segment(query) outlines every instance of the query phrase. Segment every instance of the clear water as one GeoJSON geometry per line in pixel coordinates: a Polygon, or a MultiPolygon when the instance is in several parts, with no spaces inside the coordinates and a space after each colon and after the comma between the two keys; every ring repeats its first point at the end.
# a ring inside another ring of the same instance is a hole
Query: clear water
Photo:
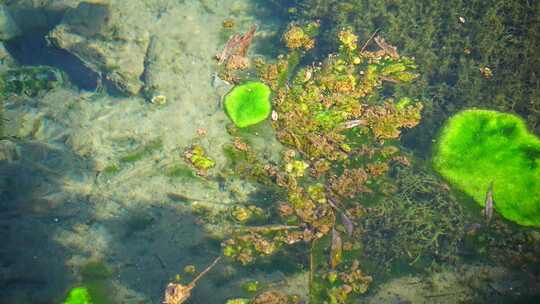
{"type": "MultiPolygon", "coordinates": [[[[70,17],[64,11],[77,7],[80,1],[52,1],[43,5],[4,0],[22,33],[4,43],[2,71],[23,67],[49,66],[63,74],[53,81],[54,87],[38,90],[35,95],[28,91],[10,95],[3,100],[4,136],[0,168],[0,303],[62,303],[71,287],[85,286],[94,291],[95,303],[160,303],[165,287],[180,274],[180,282],[188,283],[194,274],[185,272],[184,267],[191,264],[200,272],[222,253],[219,237],[223,227],[203,223],[192,207],[194,202],[206,203],[212,212],[223,213],[224,206],[251,200],[274,203],[272,194],[245,180],[220,176],[219,171],[228,164],[222,148],[234,139],[226,130],[229,119],[220,107],[220,98],[231,87],[215,78],[218,63],[215,59],[232,33],[246,31],[253,23],[259,26],[251,53],[270,59],[276,57],[282,49],[280,39],[288,20],[276,12],[274,2],[242,0],[213,1],[143,0],[111,1],[105,13],[89,6],[70,17]],[[184,151],[193,144],[200,144],[217,164],[206,176],[197,176],[185,161],[184,151]],[[70,34],[90,38],[97,43],[80,46],[110,55],[108,60],[92,61],[75,45],[70,34]],[[123,83],[140,87],[142,93],[129,97],[113,76],[108,78],[95,72],[116,70],[132,76],[123,83]],[[102,24],[114,23],[115,30],[107,37],[99,36],[102,24]],[[71,33],[62,32],[60,27],[67,20],[77,25],[71,33]],[[149,100],[156,94],[166,97],[163,105],[149,100]],[[230,30],[223,25],[228,20],[234,23],[230,30]]],[[[523,258],[521,270],[510,267],[500,260],[487,258],[465,239],[459,240],[461,250],[446,260],[438,260],[432,256],[446,256],[432,247],[419,262],[403,261],[382,265],[381,261],[393,260],[392,256],[364,261],[365,272],[374,276],[374,283],[367,294],[353,303],[477,303],[488,299],[500,301],[538,296],[538,252],[539,243],[538,230],[510,226],[513,232],[492,235],[486,231],[480,243],[497,243],[488,249],[504,250],[508,245],[516,259],[523,258]]],[[[224,258],[192,291],[189,303],[225,303],[227,299],[254,296],[241,288],[245,282],[256,280],[262,284],[259,292],[272,288],[298,295],[307,302],[308,262],[301,259],[306,250],[301,248],[267,262],[246,266],[224,258]]],[[[245,136],[268,160],[278,160],[282,148],[266,124],[245,136]]],[[[475,233],[473,220],[482,221],[478,208],[472,207],[473,221],[458,220],[456,231],[475,233]]],[[[374,245],[373,236],[366,244],[366,253],[381,254],[374,245]]],[[[370,231],[381,238],[392,238],[387,231],[370,231]]],[[[322,45],[319,53],[334,46],[322,45]]]]}

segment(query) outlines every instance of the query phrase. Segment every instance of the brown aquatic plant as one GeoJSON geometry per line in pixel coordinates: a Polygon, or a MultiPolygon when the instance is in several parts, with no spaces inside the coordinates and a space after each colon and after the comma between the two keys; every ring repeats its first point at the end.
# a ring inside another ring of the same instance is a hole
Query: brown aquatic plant
{"type": "Polygon", "coordinates": [[[255,34],[257,27],[255,24],[250,29],[250,30],[243,34],[235,34],[230,37],[224,48],[222,52],[216,55],[217,60],[219,65],[226,63],[227,68],[234,69],[242,69],[247,67],[248,59],[246,58],[247,52],[255,34]]]}
{"type": "Polygon", "coordinates": [[[378,35],[374,37],[374,39],[375,43],[388,55],[393,58],[399,58],[399,55],[397,51],[397,47],[387,43],[384,38],[378,35]]]}
{"type": "Polygon", "coordinates": [[[277,291],[266,291],[256,296],[251,303],[254,304],[285,304],[289,303],[289,300],[287,295],[281,292],[277,291]]]}
{"type": "Polygon", "coordinates": [[[201,278],[214,267],[221,258],[221,256],[219,256],[204,270],[193,279],[188,285],[184,285],[177,283],[169,283],[166,288],[164,294],[164,299],[162,304],[181,304],[185,302],[191,295],[191,291],[196,285],[197,281],[201,278]]]}
{"type": "MultiPolygon", "coordinates": [[[[351,257],[359,251],[366,231],[360,222],[369,210],[362,206],[362,202],[389,198],[395,188],[387,174],[394,164],[408,161],[400,153],[397,143],[401,129],[414,127],[420,120],[421,103],[373,95],[383,89],[383,81],[411,82],[415,77],[413,59],[398,56],[396,48],[374,33],[360,51],[357,46],[358,38],[350,29],[339,33],[340,46],[339,52],[309,66],[299,64],[306,51],[313,47],[317,24],[311,26],[291,25],[282,39],[291,51],[287,55],[279,56],[274,63],[267,63],[261,59],[253,61],[260,78],[273,89],[273,110],[271,123],[279,142],[286,146],[281,161],[277,163],[261,159],[246,141],[236,138],[227,148],[234,174],[248,178],[276,190],[276,206],[266,214],[264,219],[280,220],[266,226],[258,226],[260,222],[248,220],[249,210],[244,207],[233,209],[234,213],[222,221],[233,221],[230,237],[222,242],[223,254],[245,265],[272,255],[287,246],[304,242],[310,246],[309,269],[310,299],[314,301],[322,297],[333,303],[347,303],[354,297],[366,292],[373,278],[362,273],[358,260],[351,261],[351,257]],[[374,38],[380,50],[368,51],[364,48],[374,38]]],[[[236,69],[235,56],[244,57],[254,32],[232,36],[222,53],[216,57],[225,73],[233,74],[236,69]]],[[[262,303],[273,297],[256,297],[262,303]]],[[[235,130],[229,130],[230,134],[236,137],[235,130]]],[[[241,72],[237,77],[246,77],[241,72]]]]}

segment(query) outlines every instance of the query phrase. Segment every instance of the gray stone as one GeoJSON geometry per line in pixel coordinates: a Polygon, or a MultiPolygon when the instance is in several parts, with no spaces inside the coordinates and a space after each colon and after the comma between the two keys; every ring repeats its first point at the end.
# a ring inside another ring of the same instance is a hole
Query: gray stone
{"type": "Polygon", "coordinates": [[[104,76],[110,81],[121,91],[129,95],[137,95],[142,87],[141,76],[144,70],[144,61],[149,42],[149,34],[126,23],[119,8],[110,4],[82,2],[74,9],[68,11],[60,24],[49,33],[49,40],[59,47],[66,50],[76,56],[87,66],[94,71],[104,76]]]}
{"type": "Polygon", "coordinates": [[[12,39],[20,35],[21,31],[13,19],[8,9],[5,5],[0,5],[0,40],[4,41],[12,39]]]}
{"type": "Polygon", "coordinates": [[[67,9],[78,6],[76,5],[82,0],[18,0],[16,1],[8,1],[6,6],[13,20],[20,30],[21,34],[27,34],[44,33],[51,29],[54,25],[58,23],[67,9]]]}
{"type": "Polygon", "coordinates": [[[0,161],[14,162],[20,159],[20,150],[16,144],[9,140],[0,140],[0,161]]]}
{"type": "Polygon", "coordinates": [[[4,72],[6,70],[10,67],[14,66],[16,63],[12,56],[9,53],[5,47],[3,42],[0,42],[0,73],[4,72]]]}

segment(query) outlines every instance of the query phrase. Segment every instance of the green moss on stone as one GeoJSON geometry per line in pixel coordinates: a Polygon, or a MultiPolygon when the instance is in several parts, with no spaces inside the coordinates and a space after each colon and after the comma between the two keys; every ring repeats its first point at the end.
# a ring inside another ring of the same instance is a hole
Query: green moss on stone
{"type": "Polygon", "coordinates": [[[504,217],[525,226],[540,226],[540,139],[528,132],[526,125],[522,119],[514,115],[495,111],[474,109],[461,112],[452,117],[445,125],[436,146],[436,152],[434,156],[434,165],[438,172],[453,184],[472,197],[482,207],[485,203],[486,193],[491,183],[493,183],[493,196],[495,203],[494,208],[504,217]]]}
{"type": "Polygon", "coordinates": [[[259,123],[260,122],[267,118],[271,111],[270,97],[271,91],[268,86],[261,82],[247,82],[247,83],[234,87],[225,97],[224,102],[225,110],[233,122],[237,127],[242,128],[259,123]]]}
{"type": "Polygon", "coordinates": [[[48,91],[65,84],[65,75],[59,70],[46,66],[37,66],[35,67],[24,67],[13,69],[9,69],[0,75],[0,95],[4,96],[17,95],[36,96],[41,93],[48,91]]]}

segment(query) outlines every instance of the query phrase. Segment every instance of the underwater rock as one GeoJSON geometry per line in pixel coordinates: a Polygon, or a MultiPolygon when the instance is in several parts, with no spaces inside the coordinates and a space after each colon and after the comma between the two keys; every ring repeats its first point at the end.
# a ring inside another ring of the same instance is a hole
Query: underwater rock
{"type": "Polygon", "coordinates": [[[21,32],[19,28],[12,18],[10,13],[5,5],[0,5],[0,40],[4,41],[9,40],[21,34],[21,32]]]}
{"type": "Polygon", "coordinates": [[[35,36],[35,34],[43,34],[47,32],[59,22],[66,10],[75,6],[82,0],[19,0],[15,1],[4,1],[12,19],[19,29],[19,35],[26,35],[35,36]]]}
{"type": "Polygon", "coordinates": [[[48,38],[58,47],[64,49],[79,58],[84,64],[97,73],[104,76],[118,89],[124,93],[130,95],[137,95],[143,86],[140,78],[144,71],[144,62],[150,39],[146,31],[130,23],[128,19],[121,17],[125,14],[122,7],[107,4],[83,2],[66,13],[61,23],[50,32],[48,38]]]}
{"type": "Polygon", "coordinates": [[[0,140],[0,162],[3,161],[11,162],[19,160],[21,155],[20,154],[20,150],[18,146],[16,144],[9,140],[0,140]]]}
{"type": "Polygon", "coordinates": [[[0,73],[4,71],[6,68],[14,66],[15,62],[14,58],[10,55],[5,46],[1,41],[0,43],[0,73]]]}

